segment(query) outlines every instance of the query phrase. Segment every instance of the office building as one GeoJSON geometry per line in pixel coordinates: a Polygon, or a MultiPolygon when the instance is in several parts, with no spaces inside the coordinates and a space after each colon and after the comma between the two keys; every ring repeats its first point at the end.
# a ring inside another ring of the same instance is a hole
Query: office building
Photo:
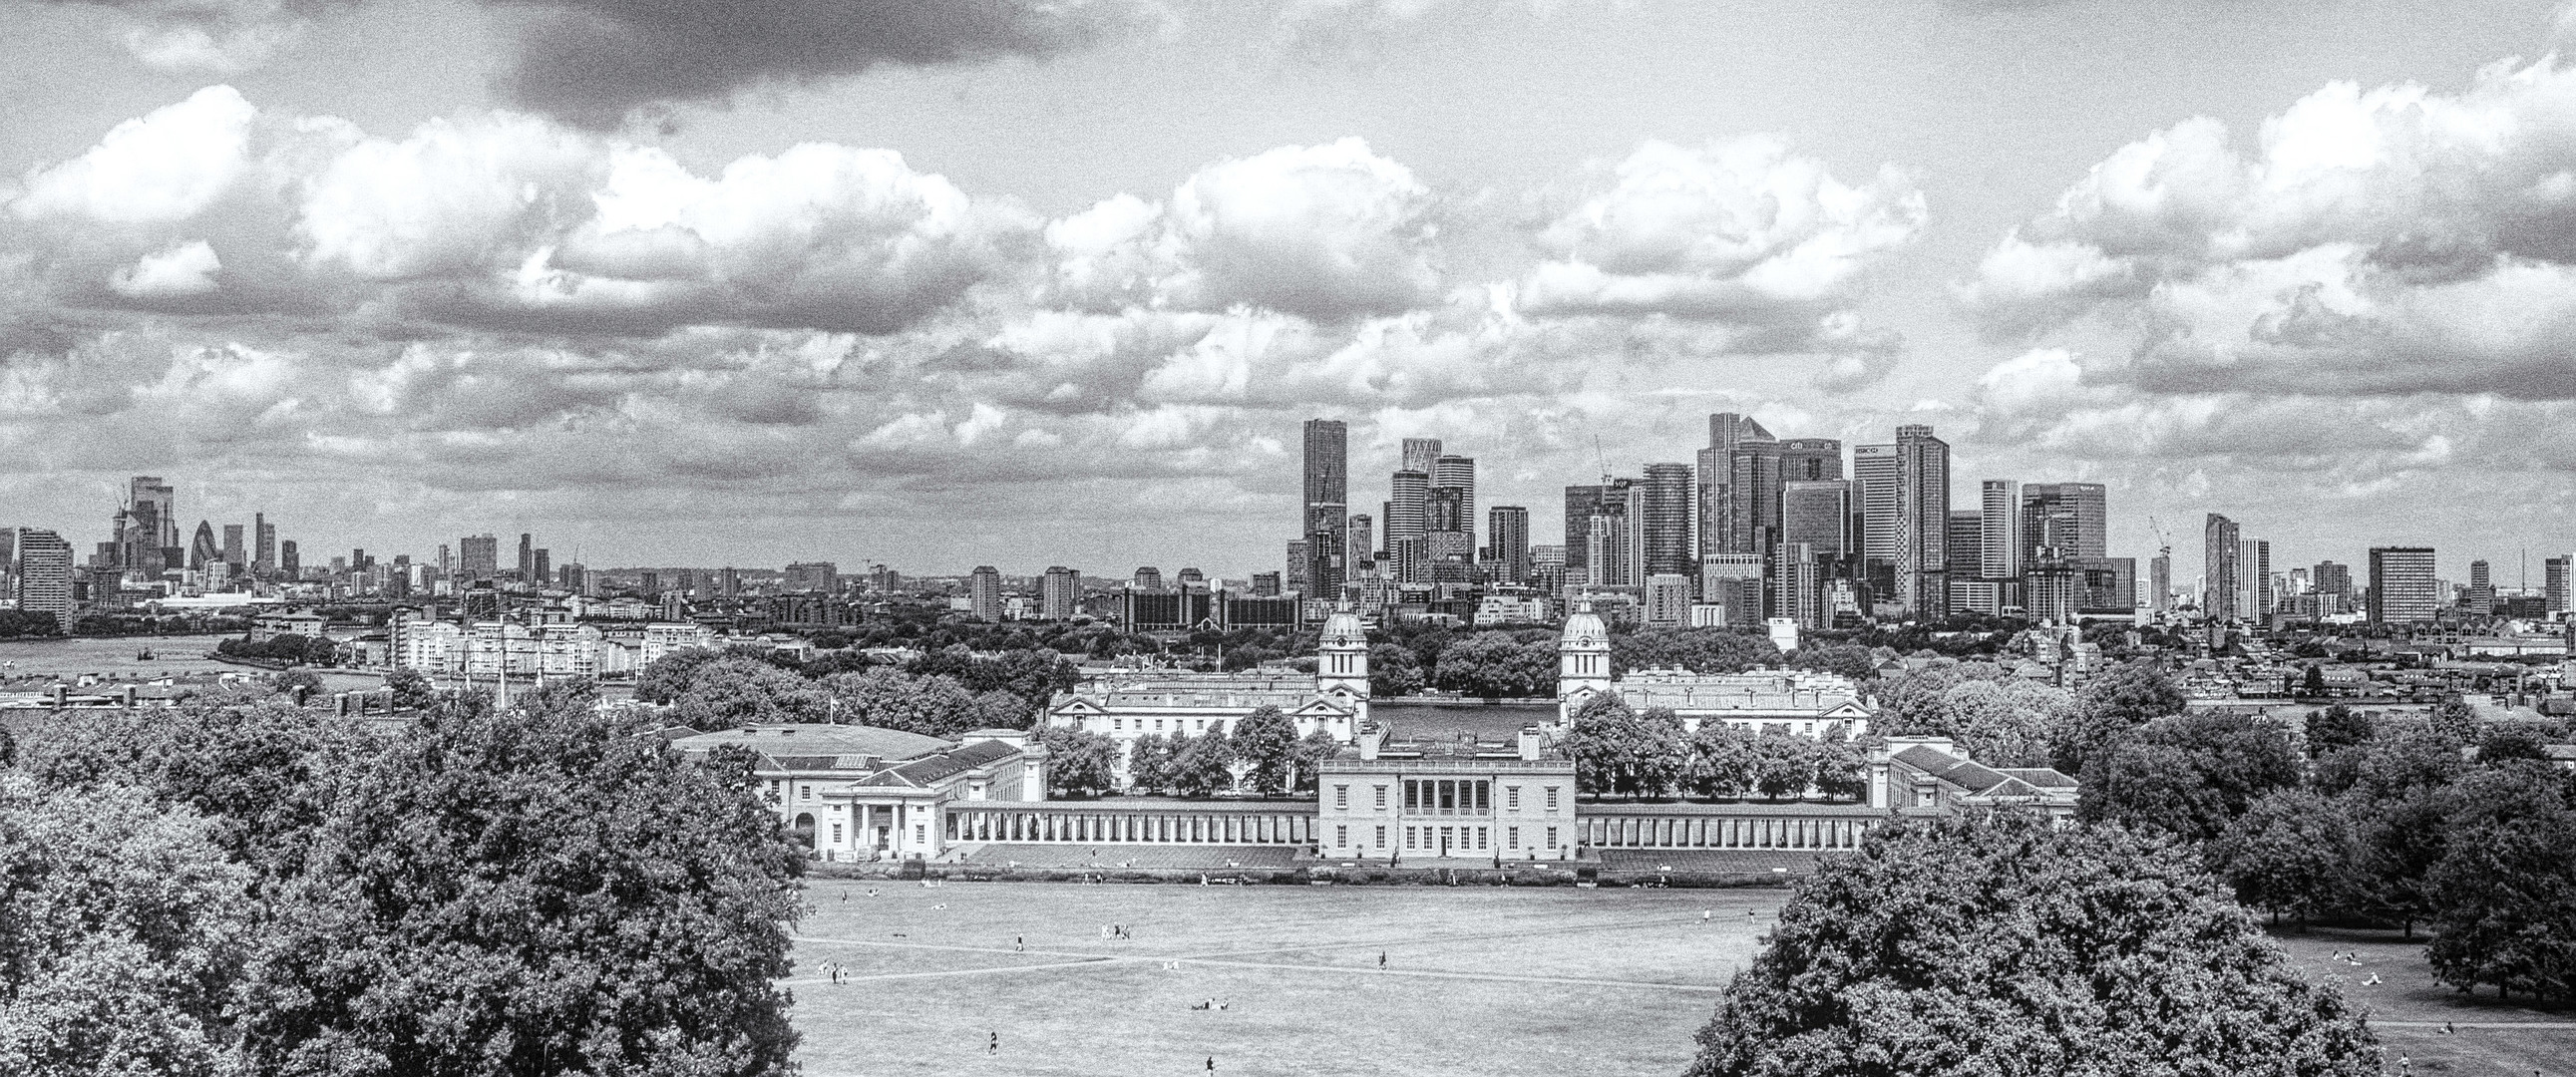
{"type": "Polygon", "coordinates": [[[223,560],[222,550],[210,521],[201,520],[193,535],[189,546],[190,552],[185,565],[187,569],[202,572],[218,567],[223,560]]]}
{"type": "Polygon", "coordinates": [[[1898,592],[1914,615],[1921,620],[1938,620],[1946,616],[1946,544],[1949,507],[1949,445],[1935,436],[1931,426],[1922,424],[1909,424],[1898,427],[1896,445],[1900,474],[1898,592]]]}
{"type": "Polygon", "coordinates": [[[1725,530],[1720,552],[1768,554],[1776,543],[1782,477],[1783,443],[1775,440],[1745,440],[1731,453],[1725,530]]]}
{"type": "Polygon", "coordinates": [[[997,568],[982,564],[971,571],[968,582],[968,590],[970,614],[975,619],[985,621],[1000,621],[1002,613],[1001,581],[997,568]]]}
{"type": "Polygon", "coordinates": [[[2495,595],[2489,561],[2480,559],[2472,561],[2470,568],[2470,583],[2465,597],[2463,613],[2471,617],[2490,617],[2495,609],[2495,595]]]}
{"type": "Polygon", "coordinates": [[[1972,509],[1955,509],[1950,512],[1945,543],[1950,601],[1953,611],[1996,616],[2004,605],[2011,581],[1987,578],[1983,571],[1984,512],[1972,509]]]}
{"type": "MultiPolygon", "coordinates": [[[[2024,551],[2021,534],[2023,503],[2021,483],[2008,479],[1988,479],[1980,483],[1980,529],[1976,538],[1977,572],[1982,579],[2002,580],[2020,577],[2024,551]]],[[[1954,570],[1964,559],[1954,554],[1950,560],[1954,570]]]]}
{"type": "MultiPolygon", "coordinates": [[[[539,547],[533,551],[531,581],[540,585],[553,577],[550,548],[539,547]]],[[[407,558],[398,558],[398,561],[407,561],[407,558]]]]}
{"type": "Polygon", "coordinates": [[[1645,464],[1643,471],[1640,523],[1646,575],[1671,575],[1686,582],[1694,552],[1691,517],[1695,481],[1691,464],[1675,462],[1645,464]]]}
{"type": "Polygon", "coordinates": [[[2160,614],[2172,609],[2171,557],[2169,553],[2160,552],[2151,562],[2148,603],[2153,611],[2160,614]]]}
{"type": "Polygon", "coordinates": [[[1744,444],[1775,441],[1771,434],[1752,418],[1734,413],[1715,413],[1710,416],[1710,446],[1697,453],[1696,503],[1694,527],[1698,553],[1703,556],[1727,551],[1732,525],[1732,484],[1734,452],[1744,444]]]}
{"type": "Polygon", "coordinates": [[[1589,582],[1589,540],[1592,517],[1601,512],[1610,487],[1603,485],[1569,485],[1564,488],[1563,527],[1563,545],[1566,571],[1570,582],[1589,582]]]}
{"type": "MultiPolygon", "coordinates": [[[[1050,566],[1040,581],[1039,617],[1046,620],[1067,621],[1074,619],[1081,607],[1081,585],[1079,571],[1065,566],[1050,566]]],[[[1277,593],[1277,574],[1255,574],[1254,585],[1257,592],[1264,576],[1268,576],[1270,588],[1267,594],[1277,593]]]]}
{"type": "Polygon", "coordinates": [[[1457,504],[1458,530],[1464,541],[1464,548],[1459,552],[1462,559],[1472,562],[1476,542],[1475,515],[1477,509],[1476,492],[1476,461],[1470,457],[1448,454],[1435,459],[1430,477],[1430,492],[1435,499],[1444,490],[1455,491],[1452,495],[1457,504]]]}
{"type": "Polygon", "coordinates": [[[1781,516],[1781,542],[1803,544],[1819,557],[1838,559],[1858,552],[1859,537],[1856,533],[1853,486],[1847,479],[1789,481],[1783,484],[1781,516]]]}
{"type": "Polygon", "coordinates": [[[300,579],[301,572],[300,560],[296,542],[292,540],[281,540],[279,544],[279,574],[283,580],[292,581],[300,579]]]}
{"type": "Polygon", "coordinates": [[[2024,557],[2034,556],[2042,548],[2058,550],[2058,556],[2075,559],[2094,559],[2107,557],[2107,522],[2105,486],[2098,483],[2069,482],[2065,483],[2030,483],[2021,485],[2020,547],[2024,557]]]}
{"type": "Polygon", "coordinates": [[[20,527],[15,533],[14,544],[15,563],[11,575],[17,607],[24,614],[52,614],[61,630],[69,630],[75,612],[73,583],[75,574],[73,548],[57,532],[20,527]]]}
{"type": "Polygon", "coordinates": [[[1401,539],[1420,539],[1426,535],[1430,481],[1430,471],[1407,468],[1391,475],[1391,498],[1384,505],[1384,523],[1386,548],[1392,551],[1394,542],[1401,539]]]}
{"type": "Polygon", "coordinates": [[[255,513],[253,528],[253,554],[252,567],[255,573],[263,577],[273,575],[277,566],[277,538],[274,525],[266,521],[263,514],[255,513]]]}
{"type": "Polygon", "coordinates": [[[1402,470],[1413,471],[1428,475],[1433,471],[1435,461],[1444,455],[1442,440],[1437,438],[1403,438],[1401,442],[1400,464],[1402,470]]]}
{"type": "Polygon", "coordinates": [[[1677,573],[1648,574],[1643,584],[1642,623],[1649,628],[1688,628],[1692,591],[1690,577],[1677,573]]]}
{"type": "Polygon", "coordinates": [[[2240,541],[2238,524],[2223,515],[2212,513],[2207,515],[2204,528],[2204,562],[2202,612],[2213,622],[2231,621],[2247,614],[2237,605],[2241,587],[2239,572],[2240,541]]]}
{"type": "Polygon", "coordinates": [[[522,580],[532,580],[534,576],[533,538],[532,534],[523,532],[518,538],[516,567],[517,577],[522,580]]]}
{"type": "Polygon", "coordinates": [[[782,590],[793,592],[813,592],[829,594],[837,591],[837,564],[833,562],[800,562],[786,565],[782,572],[782,590]]]}
{"type": "Polygon", "coordinates": [[[2576,555],[2562,555],[2544,558],[2544,610],[2553,620],[2569,612],[2570,590],[2570,571],[2571,561],[2576,561],[2576,555]]]}
{"type": "Polygon", "coordinates": [[[459,541],[459,579],[469,582],[487,581],[496,577],[499,571],[497,539],[494,535],[487,533],[482,535],[461,537],[459,541]]]}
{"type": "Polygon", "coordinates": [[[2369,619],[2374,622],[2395,624],[2431,622],[2436,618],[2442,599],[2435,576],[2435,550],[2428,547],[2374,547],[2369,552],[2369,619]]]}
{"type": "Polygon", "coordinates": [[[1501,567],[1501,583],[1524,584],[1531,581],[1531,557],[1528,508],[1518,506],[1494,506],[1488,510],[1488,530],[1490,559],[1501,567]]]}
{"type": "Polygon", "coordinates": [[[1862,445],[1853,447],[1852,474],[1861,504],[1864,570],[1876,593],[1897,602],[1896,581],[1900,552],[1903,470],[1897,446],[1890,444],[1862,445]]]}
{"type": "Polygon", "coordinates": [[[1307,584],[1306,597],[1329,599],[1338,597],[1346,570],[1348,518],[1347,424],[1339,420],[1311,419],[1303,426],[1303,524],[1304,554],[1310,563],[1303,573],[1307,584]]]}
{"type": "Polygon", "coordinates": [[[222,559],[230,572],[237,575],[247,567],[247,556],[244,540],[244,527],[239,524],[228,524],[223,526],[222,559]]]}
{"type": "Polygon", "coordinates": [[[1351,577],[1366,574],[1373,569],[1376,549],[1375,521],[1369,514],[1356,514],[1349,517],[1348,546],[1346,564],[1351,577]]]}

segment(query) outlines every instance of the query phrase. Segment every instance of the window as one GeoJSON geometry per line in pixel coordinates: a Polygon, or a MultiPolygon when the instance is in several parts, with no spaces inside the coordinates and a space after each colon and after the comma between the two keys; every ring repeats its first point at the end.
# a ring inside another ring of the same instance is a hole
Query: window
{"type": "Polygon", "coordinates": [[[1488,842],[1489,838],[1489,828],[1480,826],[1475,829],[1476,849],[1485,850],[1489,848],[1488,842]]]}
{"type": "Polygon", "coordinates": [[[1388,788],[1385,784],[1375,785],[1375,809],[1384,810],[1388,803],[1388,788]]]}
{"type": "Polygon", "coordinates": [[[1206,720],[1202,718],[1196,721],[1196,727],[1199,732],[1205,732],[1206,728],[1206,720]]]}
{"type": "Polygon", "coordinates": [[[1119,717],[1112,717],[1112,724],[1113,731],[1123,731],[1123,718],[1119,717]]]}
{"type": "Polygon", "coordinates": [[[1519,835],[1519,828],[1515,826],[1506,828],[1506,845],[1508,849],[1516,850],[1520,848],[1519,835]]]}
{"type": "Polygon", "coordinates": [[[1375,830],[1375,847],[1383,849],[1388,846],[1387,826],[1377,826],[1375,830]]]}
{"type": "Polygon", "coordinates": [[[1419,788],[1421,783],[1415,780],[1404,780],[1402,784],[1403,788],[1403,809],[1409,813],[1418,809],[1420,805],[1419,788]]]}
{"type": "Polygon", "coordinates": [[[915,829],[915,836],[914,840],[917,845],[922,844],[926,844],[926,825],[920,824],[916,824],[915,829]]]}
{"type": "Polygon", "coordinates": [[[1348,826],[1336,826],[1336,847],[1349,847],[1348,826]]]}
{"type": "Polygon", "coordinates": [[[1552,849],[1558,848],[1558,827],[1547,827],[1545,834],[1545,848],[1552,849]]]}
{"type": "Polygon", "coordinates": [[[831,826],[831,844],[838,845],[843,841],[843,824],[836,823],[831,826]]]}
{"type": "Polygon", "coordinates": [[[1335,785],[1335,806],[1337,810],[1348,810],[1348,785],[1335,785]]]}
{"type": "Polygon", "coordinates": [[[1520,786],[1507,787],[1506,794],[1506,809],[1517,812],[1520,807],[1520,786]]]}
{"type": "MultiPolygon", "coordinates": [[[[1551,812],[1557,811],[1559,798],[1559,787],[1549,785],[1546,789],[1546,809],[1551,812]]],[[[1555,847],[1552,839],[1549,847],[1555,847]]]]}
{"type": "Polygon", "coordinates": [[[1404,828],[1404,848],[1409,850],[1417,848],[1417,828],[1408,826],[1404,828]]]}
{"type": "Polygon", "coordinates": [[[813,788],[811,784],[801,784],[799,794],[801,800],[809,800],[813,799],[813,788]]]}
{"type": "Polygon", "coordinates": [[[1162,730],[1164,726],[1164,719],[1158,718],[1155,721],[1154,729],[1158,732],[1162,730]]]}

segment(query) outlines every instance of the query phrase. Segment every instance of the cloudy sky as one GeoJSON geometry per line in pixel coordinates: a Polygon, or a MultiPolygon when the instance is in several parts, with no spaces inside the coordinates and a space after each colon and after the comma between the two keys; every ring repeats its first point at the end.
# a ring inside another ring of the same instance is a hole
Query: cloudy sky
{"type": "Polygon", "coordinates": [[[173,478],[189,521],[266,511],[309,551],[426,552],[464,532],[521,532],[595,565],[886,561],[916,572],[1199,565],[1228,576],[1274,567],[1296,524],[1298,423],[1315,415],[1351,421],[1355,509],[1375,505],[1402,436],[1438,436],[1481,462],[1486,504],[1526,504],[1551,535],[1566,482],[1691,455],[1711,410],[1750,411],[1778,434],[1883,441],[1898,422],[1929,422],[1954,444],[1959,497],[1985,476],[2110,483],[2114,554],[2152,555],[2151,513],[2174,533],[2178,577],[2197,571],[2200,515],[2223,511],[2274,542],[2274,565],[2360,559],[2369,543],[2436,543],[2446,571],[2576,546],[2576,40],[2550,0],[1821,0],[1776,4],[1457,0],[950,0],[150,0],[0,4],[0,417],[0,518],[99,541],[125,475],[173,478]]]}

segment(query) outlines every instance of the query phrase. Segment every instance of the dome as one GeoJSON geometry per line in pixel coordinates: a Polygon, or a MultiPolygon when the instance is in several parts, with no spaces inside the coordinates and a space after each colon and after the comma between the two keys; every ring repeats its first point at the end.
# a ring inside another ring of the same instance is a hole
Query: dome
{"type": "Polygon", "coordinates": [[[1319,640],[1319,648],[1333,648],[1366,649],[1368,645],[1365,629],[1359,617],[1347,609],[1341,609],[1331,614],[1323,624],[1319,640]]]}
{"type": "Polygon", "coordinates": [[[1609,649],[1609,634],[1605,623],[1585,604],[1567,617],[1561,639],[1561,648],[1568,649],[1605,650],[1609,649]]]}

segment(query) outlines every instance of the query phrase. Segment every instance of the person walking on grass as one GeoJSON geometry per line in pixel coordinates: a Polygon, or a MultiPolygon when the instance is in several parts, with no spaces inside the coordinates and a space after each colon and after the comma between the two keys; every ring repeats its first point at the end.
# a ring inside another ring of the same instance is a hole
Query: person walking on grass
{"type": "Polygon", "coordinates": [[[1378,966],[1383,972],[1388,966],[1388,956],[1386,951],[1382,950],[1378,962],[1378,966]]]}
{"type": "Polygon", "coordinates": [[[992,1031],[988,1033],[988,1056],[998,1055],[998,1031],[992,1031]]]}

